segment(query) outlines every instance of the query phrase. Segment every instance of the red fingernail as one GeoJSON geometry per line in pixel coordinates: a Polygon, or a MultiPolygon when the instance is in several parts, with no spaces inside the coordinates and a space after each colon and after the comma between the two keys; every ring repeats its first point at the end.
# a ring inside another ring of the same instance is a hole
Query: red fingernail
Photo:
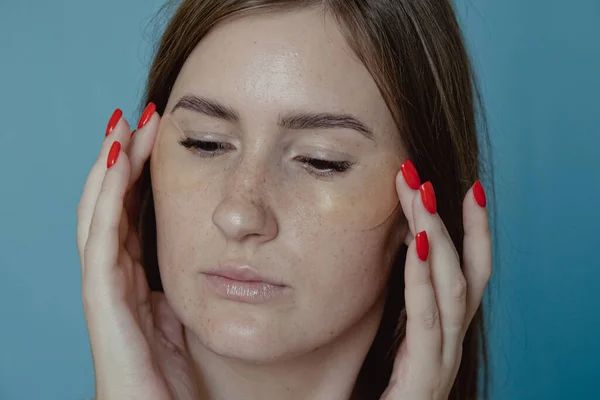
{"type": "Polygon", "coordinates": [[[114,129],[118,123],[122,116],[122,112],[121,110],[117,108],[113,113],[108,123],[105,134],[105,137],[109,135],[114,129]]]}
{"type": "Polygon", "coordinates": [[[422,261],[426,261],[428,257],[429,250],[429,246],[427,234],[425,231],[421,231],[423,232],[418,233],[415,238],[416,242],[416,248],[417,254],[420,260],[422,261]]]}
{"type": "Polygon", "coordinates": [[[140,129],[148,123],[156,110],[156,107],[154,103],[150,102],[145,109],[139,121],[138,125],[138,129],[140,129]]]}
{"type": "Polygon", "coordinates": [[[417,190],[421,184],[420,178],[416,169],[413,164],[410,160],[406,160],[401,166],[402,175],[410,188],[414,190],[417,190]]]}
{"type": "Polygon", "coordinates": [[[473,192],[476,203],[481,207],[484,208],[486,207],[486,197],[484,189],[480,181],[478,180],[477,180],[473,187],[473,192]]]}
{"type": "Polygon", "coordinates": [[[136,132],[138,130],[133,130],[130,135],[130,140],[136,132]]]}
{"type": "Polygon", "coordinates": [[[437,212],[437,207],[435,193],[432,185],[429,181],[420,186],[420,192],[423,204],[425,208],[429,213],[434,214],[437,212]]]}
{"type": "Polygon", "coordinates": [[[118,159],[120,153],[121,147],[121,146],[120,142],[116,141],[112,144],[112,145],[109,152],[107,160],[107,168],[111,168],[116,162],[118,159]]]}

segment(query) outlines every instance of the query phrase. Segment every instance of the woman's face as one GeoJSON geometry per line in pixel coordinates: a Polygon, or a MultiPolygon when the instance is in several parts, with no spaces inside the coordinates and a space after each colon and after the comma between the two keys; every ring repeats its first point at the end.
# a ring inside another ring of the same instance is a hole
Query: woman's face
{"type": "Polygon", "coordinates": [[[382,309],[390,263],[406,231],[405,223],[400,226],[394,181],[403,155],[395,123],[371,75],[352,53],[336,23],[316,10],[299,12],[248,16],[222,23],[199,44],[187,60],[174,85],[153,152],[151,167],[157,225],[159,266],[166,296],[182,323],[209,349],[224,356],[260,361],[289,357],[312,351],[367,323],[374,333],[382,309]]]}

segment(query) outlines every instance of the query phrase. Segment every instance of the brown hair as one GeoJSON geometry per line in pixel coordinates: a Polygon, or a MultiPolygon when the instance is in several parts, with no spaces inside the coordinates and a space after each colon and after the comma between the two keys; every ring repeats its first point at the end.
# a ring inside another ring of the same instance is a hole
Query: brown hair
{"type": "MultiPolygon", "coordinates": [[[[335,17],[343,30],[351,47],[373,76],[396,122],[404,147],[423,179],[431,181],[435,188],[439,212],[462,259],[463,228],[462,223],[462,199],[478,176],[483,165],[480,152],[488,142],[485,129],[477,136],[477,112],[481,105],[473,73],[454,11],[449,0],[183,0],[180,4],[169,2],[162,10],[171,14],[171,8],[177,6],[162,36],[149,74],[144,103],[154,102],[160,115],[164,112],[172,87],[187,57],[207,33],[221,21],[248,13],[321,7],[335,17]]],[[[406,247],[402,246],[398,251],[389,281],[390,289],[380,327],[357,380],[355,393],[362,399],[378,399],[388,385],[398,344],[404,336],[406,319],[404,308],[404,262],[406,247]]],[[[479,394],[487,394],[487,358],[482,308],[480,308],[465,335],[461,365],[449,399],[474,399],[479,394]]],[[[141,177],[142,205],[140,220],[144,262],[150,286],[154,290],[162,290],[156,252],[156,229],[149,168],[148,162],[141,177]]]]}

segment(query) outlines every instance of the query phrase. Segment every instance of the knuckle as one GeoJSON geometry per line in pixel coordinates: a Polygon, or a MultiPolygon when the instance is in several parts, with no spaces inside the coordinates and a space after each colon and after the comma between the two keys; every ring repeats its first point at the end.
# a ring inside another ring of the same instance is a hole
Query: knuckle
{"type": "Polygon", "coordinates": [[[428,398],[435,399],[442,399],[447,397],[444,397],[445,387],[445,383],[439,373],[433,376],[430,381],[428,388],[428,398]]]}
{"type": "Polygon", "coordinates": [[[85,287],[88,286],[84,284],[82,287],[82,302],[84,309],[85,310],[89,310],[91,306],[92,306],[94,301],[93,300],[94,296],[92,295],[90,290],[85,287]]]}
{"type": "Polygon", "coordinates": [[[466,301],[468,288],[467,287],[467,283],[465,277],[464,277],[461,272],[457,278],[454,285],[453,292],[454,299],[461,303],[466,301]]]}
{"type": "Polygon", "coordinates": [[[428,330],[434,329],[437,325],[439,321],[439,312],[436,306],[433,305],[426,308],[423,312],[421,316],[421,320],[424,328],[428,330]]]}
{"type": "Polygon", "coordinates": [[[89,248],[90,244],[94,242],[99,235],[101,234],[102,229],[101,222],[100,224],[96,215],[96,218],[93,218],[91,223],[89,227],[88,239],[86,245],[86,252],[89,252],[89,248]]]}
{"type": "Polygon", "coordinates": [[[83,283],[82,288],[81,295],[84,312],[88,317],[94,312],[98,311],[100,307],[105,307],[106,303],[108,299],[108,294],[102,292],[97,286],[99,285],[93,285],[90,283],[83,283]]]}

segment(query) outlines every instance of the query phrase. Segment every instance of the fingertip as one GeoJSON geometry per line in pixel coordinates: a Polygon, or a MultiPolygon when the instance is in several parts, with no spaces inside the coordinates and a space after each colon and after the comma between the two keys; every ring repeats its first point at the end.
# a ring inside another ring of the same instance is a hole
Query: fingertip
{"type": "Polygon", "coordinates": [[[114,141],[111,146],[109,152],[107,159],[107,169],[109,169],[113,167],[116,163],[119,157],[121,150],[121,143],[118,141],[114,141]]]}
{"type": "Polygon", "coordinates": [[[413,206],[417,191],[420,183],[420,179],[416,170],[416,169],[410,160],[405,160],[402,164],[396,176],[396,190],[401,207],[405,217],[409,225],[410,237],[405,238],[405,243],[409,244],[415,232],[414,207],[413,206]],[[416,190],[412,188],[416,186],[416,190]]]}
{"type": "Polygon", "coordinates": [[[488,200],[486,192],[484,187],[480,180],[476,180],[473,184],[469,189],[465,195],[463,205],[469,207],[473,206],[475,208],[483,210],[487,210],[488,200]]]}
{"type": "Polygon", "coordinates": [[[130,127],[128,122],[119,109],[116,109],[120,112],[114,111],[119,117],[112,129],[107,129],[107,134],[105,135],[99,155],[99,159],[106,159],[110,152],[113,146],[115,141],[119,141],[122,148],[124,152],[128,146],[128,138],[130,130],[130,127]]]}
{"type": "Polygon", "coordinates": [[[481,183],[478,179],[466,194],[463,203],[463,223],[465,234],[469,234],[470,232],[489,231],[488,210],[487,204],[488,200],[485,191],[481,183]]]}
{"type": "Polygon", "coordinates": [[[477,180],[471,189],[472,189],[473,196],[475,201],[481,208],[485,208],[487,204],[487,201],[485,191],[482,185],[480,180],[477,180]]]}
{"type": "Polygon", "coordinates": [[[120,108],[116,108],[113,112],[106,127],[105,132],[105,137],[109,136],[114,130],[122,118],[123,113],[121,109],[120,108]]]}
{"type": "Polygon", "coordinates": [[[426,231],[420,231],[415,237],[415,244],[416,242],[415,248],[418,257],[422,262],[426,262],[428,258],[429,252],[429,240],[426,231]]]}
{"type": "Polygon", "coordinates": [[[124,131],[129,133],[131,128],[129,123],[126,118],[122,118],[120,122],[121,123],[124,125],[124,131]]]}
{"type": "Polygon", "coordinates": [[[435,215],[437,212],[437,204],[435,192],[432,184],[429,180],[419,187],[419,189],[421,200],[425,208],[430,214],[435,215]]]}
{"type": "Polygon", "coordinates": [[[156,112],[156,106],[153,102],[149,102],[142,114],[138,123],[138,127],[137,128],[138,130],[144,127],[151,120],[156,112]]]}
{"type": "Polygon", "coordinates": [[[402,194],[405,189],[408,189],[407,185],[403,176],[401,170],[398,170],[395,181],[396,191],[399,199],[401,199],[403,195],[402,194]]]}
{"type": "Polygon", "coordinates": [[[403,162],[400,168],[401,174],[403,179],[408,187],[413,190],[418,190],[421,184],[421,181],[418,173],[414,165],[409,158],[403,162]]]}
{"type": "MultiPolygon", "coordinates": [[[[150,108],[151,114],[141,117],[137,127],[132,134],[132,139],[135,133],[135,137],[141,136],[152,135],[157,132],[160,122],[160,115],[154,110],[155,106],[150,108]]],[[[143,112],[146,113],[147,111],[143,112]]]]}

